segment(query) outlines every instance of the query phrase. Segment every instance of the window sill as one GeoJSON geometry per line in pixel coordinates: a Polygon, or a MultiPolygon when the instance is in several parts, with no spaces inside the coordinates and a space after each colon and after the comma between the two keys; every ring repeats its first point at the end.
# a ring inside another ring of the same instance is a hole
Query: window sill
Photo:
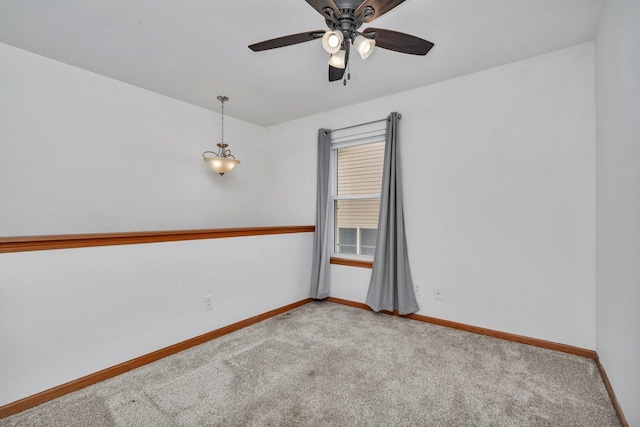
{"type": "Polygon", "coordinates": [[[347,266],[372,269],[373,265],[373,260],[353,259],[337,257],[332,256],[330,259],[330,264],[340,265],[347,266]]]}

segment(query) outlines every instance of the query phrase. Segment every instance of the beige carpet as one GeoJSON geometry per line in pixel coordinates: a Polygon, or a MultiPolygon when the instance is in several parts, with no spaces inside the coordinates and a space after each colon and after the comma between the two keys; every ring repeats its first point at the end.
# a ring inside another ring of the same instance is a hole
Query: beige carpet
{"type": "Polygon", "coordinates": [[[618,426],[618,421],[594,362],[588,359],[326,302],[315,302],[289,312],[0,421],[1,426],[429,426],[618,426]]]}

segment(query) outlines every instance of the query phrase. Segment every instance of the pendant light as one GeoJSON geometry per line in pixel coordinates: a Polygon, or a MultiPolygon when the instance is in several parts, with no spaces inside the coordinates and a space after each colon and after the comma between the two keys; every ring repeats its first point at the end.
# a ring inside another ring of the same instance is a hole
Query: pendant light
{"type": "Polygon", "coordinates": [[[224,143],[224,102],[229,100],[229,98],[225,96],[218,96],[217,99],[222,103],[221,122],[221,142],[217,144],[218,148],[218,152],[208,151],[203,152],[203,159],[210,167],[214,171],[222,176],[226,173],[234,169],[240,162],[231,153],[230,149],[227,149],[228,144],[224,143]],[[211,157],[207,157],[206,154],[211,154],[211,157]]]}

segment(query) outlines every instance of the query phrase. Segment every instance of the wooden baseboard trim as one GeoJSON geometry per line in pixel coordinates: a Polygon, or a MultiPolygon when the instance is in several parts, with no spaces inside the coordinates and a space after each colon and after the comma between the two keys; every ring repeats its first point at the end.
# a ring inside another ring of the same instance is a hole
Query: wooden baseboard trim
{"type": "Polygon", "coordinates": [[[596,353],[595,361],[606,389],[619,420],[622,427],[629,427],[621,407],[618,401],[612,386],[605,371],[604,367],[601,362],[599,357],[596,353]]]}
{"type": "MultiPolygon", "coordinates": [[[[490,329],[422,315],[415,314],[401,315],[396,311],[392,312],[384,311],[380,311],[383,313],[420,321],[461,330],[464,331],[487,336],[534,346],[567,353],[592,359],[596,359],[596,351],[564,344],[543,340],[490,329]]],[[[329,297],[324,300],[336,303],[367,310],[373,311],[367,304],[331,297],[329,297]]]]}
{"type": "MultiPolygon", "coordinates": [[[[2,419],[78,390],[124,373],[187,349],[246,327],[312,302],[314,299],[308,298],[235,323],[142,356],[55,387],[0,407],[0,419],[2,419]]],[[[629,426],[600,359],[595,351],[567,345],[474,326],[426,316],[413,314],[400,316],[397,311],[392,312],[382,311],[382,313],[411,319],[511,341],[594,359],[604,384],[622,427],[629,426]]],[[[357,308],[373,311],[370,307],[365,304],[333,297],[329,297],[324,300],[357,308]]]]}
{"type": "MultiPolygon", "coordinates": [[[[596,351],[563,344],[509,333],[465,324],[417,314],[401,315],[396,311],[392,312],[384,311],[380,311],[385,314],[398,316],[429,323],[461,330],[464,331],[534,346],[580,356],[587,358],[594,359],[615,411],[622,427],[629,427],[621,407],[619,403],[603,366],[596,351]]],[[[333,297],[327,297],[325,301],[336,303],[366,310],[373,311],[369,306],[363,303],[356,302],[333,297]]]]}
{"type": "Polygon", "coordinates": [[[78,390],[121,374],[179,352],[246,327],[312,302],[314,299],[308,298],[235,323],[161,349],[122,363],[88,375],[75,380],[27,397],[0,407],[0,420],[9,416],[78,390]]]}
{"type": "Polygon", "coordinates": [[[0,253],[4,253],[45,250],[79,248],[102,246],[124,245],[206,239],[240,237],[255,236],[277,234],[306,233],[315,231],[315,226],[279,226],[277,227],[260,227],[213,229],[179,230],[114,233],[86,234],[11,237],[0,237],[0,253]]]}

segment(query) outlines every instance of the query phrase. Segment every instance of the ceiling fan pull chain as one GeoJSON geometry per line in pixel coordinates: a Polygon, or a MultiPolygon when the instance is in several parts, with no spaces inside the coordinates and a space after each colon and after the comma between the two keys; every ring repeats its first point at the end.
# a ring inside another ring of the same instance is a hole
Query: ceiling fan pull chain
{"type": "MultiPolygon", "coordinates": [[[[347,80],[350,80],[350,74],[351,62],[347,62],[346,67],[346,79],[344,83],[345,87],[346,85],[347,80]]],[[[351,46],[351,44],[348,45],[351,46]]]]}
{"type": "Polygon", "coordinates": [[[351,77],[350,72],[350,63],[347,63],[347,70],[346,77],[343,81],[343,85],[346,86],[347,84],[347,80],[350,80],[351,77]]]}

